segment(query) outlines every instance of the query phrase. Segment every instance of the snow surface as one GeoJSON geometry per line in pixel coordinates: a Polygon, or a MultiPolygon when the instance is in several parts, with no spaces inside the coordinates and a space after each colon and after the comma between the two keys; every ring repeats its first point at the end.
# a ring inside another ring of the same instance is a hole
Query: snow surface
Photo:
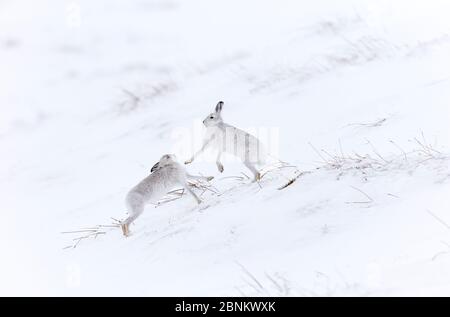
{"type": "Polygon", "coordinates": [[[120,1],[0,0],[0,187],[3,225],[0,231],[0,295],[56,295],[289,296],[345,296],[450,295],[450,124],[450,3],[445,0],[390,1],[210,0],[146,0],[120,1]],[[214,163],[204,159],[188,166],[190,172],[217,176],[212,184],[218,193],[206,191],[200,207],[188,196],[155,208],[150,206],[132,228],[134,234],[126,240],[118,228],[106,228],[106,234],[82,241],[73,249],[74,240],[81,235],[60,233],[112,222],[111,218],[125,218],[124,198],[128,190],[146,176],[163,153],[174,152],[184,161],[199,141],[195,130],[220,98],[225,101],[224,120],[239,127],[269,130],[275,141],[272,149],[281,160],[294,164],[303,172],[296,182],[282,191],[277,189],[292,177],[287,171],[270,172],[259,185],[233,177],[247,172],[241,164],[225,161],[225,174],[219,176],[214,163]]]}

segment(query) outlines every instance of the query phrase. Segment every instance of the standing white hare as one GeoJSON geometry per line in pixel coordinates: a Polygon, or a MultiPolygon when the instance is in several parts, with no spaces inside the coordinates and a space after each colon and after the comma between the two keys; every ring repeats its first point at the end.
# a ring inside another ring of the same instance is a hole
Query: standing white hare
{"type": "Polygon", "coordinates": [[[121,227],[124,235],[129,236],[129,225],[135,221],[143,212],[146,204],[150,202],[155,202],[155,203],[176,186],[181,186],[190,194],[191,194],[199,205],[201,201],[197,196],[189,187],[187,180],[191,179],[211,181],[212,177],[206,177],[194,176],[187,173],[184,167],[176,161],[175,155],[170,155],[168,154],[163,156],[157,164],[155,164],[151,170],[151,174],[132,189],[127,195],[126,200],[129,216],[126,220],[121,223],[121,227]]]}
{"type": "Polygon", "coordinates": [[[261,175],[255,165],[262,165],[266,162],[267,156],[266,152],[262,144],[257,138],[246,132],[224,122],[221,115],[224,103],[222,100],[216,106],[215,111],[206,117],[203,123],[206,127],[206,135],[202,147],[198,152],[194,154],[192,158],[184,163],[189,164],[193,162],[197,156],[201,154],[206,148],[211,147],[217,150],[217,156],[216,163],[219,171],[222,173],[224,168],[220,160],[223,152],[231,154],[241,159],[244,164],[254,175],[254,181],[260,181],[261,175]]]}

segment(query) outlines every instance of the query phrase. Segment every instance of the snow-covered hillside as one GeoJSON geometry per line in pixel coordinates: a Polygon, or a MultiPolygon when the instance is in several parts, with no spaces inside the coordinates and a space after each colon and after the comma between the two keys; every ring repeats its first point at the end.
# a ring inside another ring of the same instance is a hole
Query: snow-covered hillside
{"type": "Polygon", "coordinates": [[[446,0],[388,1],[352,0],[332,1],[274,0],[220,1],[202,0],[62,1],[0,0],[0,191],[3,225],[0,234],[0,295],[144,295],[223,296],[256,295],[274,296],[403,295],[450,295],[450,4],[446,0]],[[224,120],[243,128],[270,132],[271,150],[282,160],[299,168],[298,181],[279,191],[294,176],[294,169],[271,170],[259,184],[246,181],[244,165],[226,160],[222,176],[207,157],[187,167],[190,172],[216,176],[199,207],[188,195],[157,207],[150,205],[132,228],[133,235],[125,240],[117,227],[99,227],[125,217],[124,198],[129,189],[146,176],[163,153],[174,152],[184,161],[199,144],[199,123],[221,99],[225,101],[224,120]],[[101,235],[77,241],[87,233],[61,234],[96,227],[101,235]]]}

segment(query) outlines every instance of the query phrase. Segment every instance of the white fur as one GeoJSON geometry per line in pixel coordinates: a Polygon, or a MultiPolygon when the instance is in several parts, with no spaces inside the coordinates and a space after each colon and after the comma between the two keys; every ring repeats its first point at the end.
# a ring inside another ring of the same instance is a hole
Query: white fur
{"type": "Polygon", "coordinates": [[[217,158],[216,163],[219,171],[223,173],[223,166],[220,160],[223,152],[225,152],[233,155],[241,159],[244,164],[254,175],[256,180],[260,180],[260,174],[255,166],[256,165],[263,165],[267,159],[267,155],[264,147],[258,139],[252,135],[231,125],[225,123],[221,116],[223,106],[223,102],[219,102],[214,112],[207,116],[203,122],[207,129],[202,148],[189,160],[184,163],[189,164],[193,162],[197,156],[201,154],[205,150],[210,147],[217,151],[217,158]]]}
{"type": "Polygon", "coordinates": [[[189,187],[187,182],[188,178],[197,179],[211,180],[211,178],[188,175],[183,165],[177,162],[174,155],[164,155],[156,165],[152,169],[152,173],[133,188],[129,192],[126,197],[126,203],[129,214],[129,216],[122,224],[122,229],[125,236],[129,235],[129,225],[135,221],[140,216],[144,210],[146,205],[151,202],[155,203],[171,190],[178,186],[183,187],[187,192],[193,196],[199,205],[201,201],[189,187]]]}

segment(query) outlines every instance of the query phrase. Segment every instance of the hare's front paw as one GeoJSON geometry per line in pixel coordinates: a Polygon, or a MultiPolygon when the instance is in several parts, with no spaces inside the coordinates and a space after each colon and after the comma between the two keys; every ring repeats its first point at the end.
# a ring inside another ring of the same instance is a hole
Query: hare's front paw
{"type": "Polygon", "coordinates": [[[186,163],[183,164],[187,165],[192,163],[193,161],[193,159],[190,159],[184,162],[186,163]]]}
{"type": "Polygon", "coordinates": [[[220,173],[223,173],[224,172],[224,168],[222,164],[221,163],[217,163],[217,167],[220,173]]]}

